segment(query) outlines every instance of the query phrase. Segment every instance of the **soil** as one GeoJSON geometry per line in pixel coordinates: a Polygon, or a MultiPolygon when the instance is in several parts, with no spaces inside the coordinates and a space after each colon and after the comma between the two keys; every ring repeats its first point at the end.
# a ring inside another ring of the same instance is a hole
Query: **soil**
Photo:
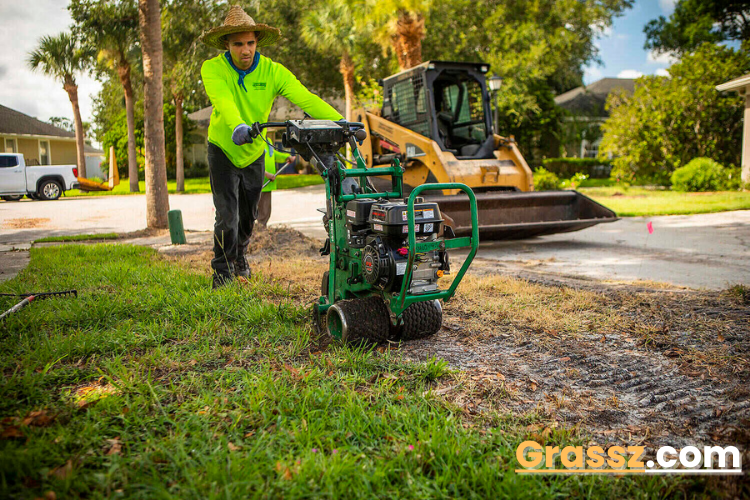
{"type": "MultiPolygon", "coordinates": [[[[496,412],[537,417],[540,430],[550,427],[577,428],[597,444],[620,443],[645,446],[649,454],[659,447],[713,444],[736,445],[748,441],[750,421],[750,295],[747,288],[739,286],[723,292],[698,291],[655,283],[608,283],[515,268],[498,267],[496,263],[477,259],[459,288],[456,297],[444,305],[443,328],[431,338],[390,345],[408,360],[444,359],[457,374],[440,380],[432,391],[461,407],[469,420],[496,412]]],[[[301,304],[311,304],[319,292],[320,277],[327,268],[327,259],[318,254],[321,243],[287,227],[259,230],[253,237],[248,255],[254,268],[261,269],[267,278],[289,284],[287,297],[301,304]]],[[[207,269],[212,253],[204,246],[200,251],[177,257],[188,266],[207,269]]]]}
{"type": "Polygon", "coordinates": [[[9,219],[3,222],[3,229],[28,229],[43,228],[50,222],[50,218],[16,218],[14,219],[9,219]]]}

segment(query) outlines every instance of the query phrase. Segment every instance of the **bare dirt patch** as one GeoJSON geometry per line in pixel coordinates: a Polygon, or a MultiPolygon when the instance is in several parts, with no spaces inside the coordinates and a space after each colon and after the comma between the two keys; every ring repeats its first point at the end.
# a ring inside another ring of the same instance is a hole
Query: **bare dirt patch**
{"type": "MultiPolygon", "coordinates": [[[[652,283],[604,283],[594,280],[503,268],[478,260],[459,288],[457,296],[445,305],[443,327],[434,337],[393,346],[407,359],[422,361],[436,356],[461,373],[435,387],[435,392],[462,408],[469,419],[498,412],[540,418],[541,428],[560,426],[578,428],[599,444],[625,442],[652,450],[663,445],[737,444],[738,436],[744,436],[750,422],[750,312],[747,289],[739,286],[725,292],[704,292],[652,283]]],[[[308,305],[319,295],[321,274],[327,269],[327,259],[318,255],[320,243],[288,228],[273,228],[256,232],[249,252],[255,280],[267,280],[274,290],[283,290],[278,298],[308,305]]],[[[206,247],[203,251],[179,258],[180,262],[208,273],[212,252],[206,247]]]]}
{"type": "Polygon", "coordinates": [[[15,218],[13,219],[9,219],[3,222],[3,228],[8,229],[28,229],[43,228],[50,222],[50,218],[15,218]]]}

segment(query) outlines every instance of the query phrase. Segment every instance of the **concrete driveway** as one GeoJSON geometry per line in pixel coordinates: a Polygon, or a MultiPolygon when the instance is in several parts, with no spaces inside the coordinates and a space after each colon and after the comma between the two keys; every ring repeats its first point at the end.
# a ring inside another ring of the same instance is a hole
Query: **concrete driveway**
{"type": "MultiPolygon", "coordinates": [[[[555,235],[521,241],[481,243],[478,258],[508,268],[611,280],[644,280],[661,281],[688,287],[719,289],[735,283],[750,284],[750,210],[713,214],[624,219],[613,223],[596,226],[579,232],[555,235]],[[646,226],[650,220],[654,232],[650,235],[646,226]]],[[[134,231],[145,228],[145,197],[141,195],[71,198],[49,201],[0,202],[0,252],[18,248],[28,248],[30,242],[43,236],[134,231]]],[[[325,205],[323,185],[275,192],[273,213],[269,225],[285,224],[313,237],[323,239],[325,235],[317,209],[325,205]]],[[[211,231],[213,226],[214,214],[211,194],[195,195],[170,195],[170,208],[182,210],[185,229],[195,231],[211,231]]]]}

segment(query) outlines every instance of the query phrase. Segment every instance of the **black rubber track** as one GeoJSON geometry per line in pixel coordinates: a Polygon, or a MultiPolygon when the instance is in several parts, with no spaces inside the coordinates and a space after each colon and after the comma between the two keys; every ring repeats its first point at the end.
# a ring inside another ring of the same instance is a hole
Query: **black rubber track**
{"type": "Polygon", "coordinates": [[[408,307],[404,312],[402,316],[404,324],[395,331],[396,336],[402,340],[412,340],[424,338],[433,335],[439,331],[442,325],[442,308],[438,302],[434,301],[425,301],[415,303],[408,307]]]}
{"type": "MultiPolygon", "coordinates": [[[[344,316],[347,326],[347,334],[341,341],[353,344],[372,342],[378,343],[386,341],[389,337],[390,323],[388,308],[379,296],[372,296],[361,299],[352,299],[340,301],[335,304],[344,316]]],[[[329,309],[329,314],[338,314],[329,309]]]]}

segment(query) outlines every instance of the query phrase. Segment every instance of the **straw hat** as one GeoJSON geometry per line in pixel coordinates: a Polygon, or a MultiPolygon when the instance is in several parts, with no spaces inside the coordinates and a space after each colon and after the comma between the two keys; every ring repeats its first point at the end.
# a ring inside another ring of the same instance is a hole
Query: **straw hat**
{"type": "Polygon", "coordinates": [[[263,24],[258,24],[238,5],[233,5],[230,10],[224,21],[223,25],[206,31],[200,36],[200,40],[207,45],[222,50],[226,50],[224,37],[229,34],[252,31],[256,33],[258,47],[267,46],[272,44],[277,41],[281,34],[279,29],[263,24]]]}

